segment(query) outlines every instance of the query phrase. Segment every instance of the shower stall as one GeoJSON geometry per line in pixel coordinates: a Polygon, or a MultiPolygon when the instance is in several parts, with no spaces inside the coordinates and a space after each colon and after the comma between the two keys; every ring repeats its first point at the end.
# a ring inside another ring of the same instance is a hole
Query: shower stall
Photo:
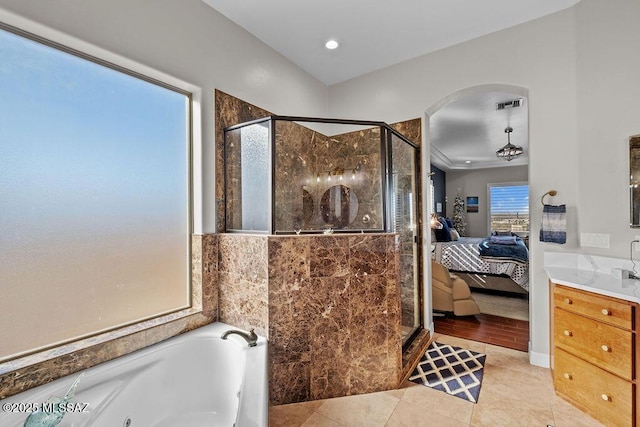
{"type": "Polygon", "coordinates": [[[225,229],[227,233],[281,235],[394,233],[399,254],[402,331],[402,341],[405,346],[422,327],[422,299],[420,270],[420,212],[419,147],[383,122],[276,116],[271,116],[225,128],[224,174],[225,229]]]}

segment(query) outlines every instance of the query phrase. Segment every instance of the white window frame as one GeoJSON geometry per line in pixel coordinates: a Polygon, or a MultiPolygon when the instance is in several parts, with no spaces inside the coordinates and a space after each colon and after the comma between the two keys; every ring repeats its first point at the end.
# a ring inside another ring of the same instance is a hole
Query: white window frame
{"type": "MultiPolygon", "coordinates": [[[[185,255],[188,259],[188,275],[186,284],[190,295],[193,295],[193,286],[191,273],[192,251],[191,239],[194,234],[202,234],[203,225],[202,162],[202,88],[150,67],[45,26],[0,9],[0,29],[10,32],[42,44],[107,67],[185,95],[190,99],[187,123],[189,132],[188,139],[187,156],[189,160],[187,167],[188,198],[187,209],[188,224],[187,233],[189,241],[187,245],[188,251],[185,255]]],[[[79,342],[84,343],[87,336],[72,337],[67,341],[52,344],[52,346],[32,350],[37,360],[37,354],[48,354],[43,359],[48,359],[50,353],[60,346],[65,348],[64,355],[68,352],[68,343],[79,342]]],[[[137,323],[146,324],[148,319],[143,319],[138,322],[113,329],[111,339],[130,334],[137,323]]],[[[171,322],[176,320],[166,313],[158,313],[156,325],[171,322]]],[[[202,312],[198,302],[190,299],[188,313],[202,312]]],[[[28,359],[27,364],[32,363],[31,353],[18,355],[14,360],[28,359]]],[[[82,343],[75,351],[85,347],[82,343]]],[[[105,331],[96,331],[97,334],[105,331]]]]}
{"type": "MultiPolygon", "coordinates": [[[[499,187],[522,186],[528,186],[528,194],[530,197],[530,189],[528,181],[515,181],[511,182],[489,183],[487,185],[487,203],[486,207],[487,221],[487,227],[488,233],[492,233],[491,220],[491,187],[499,187]]],[[[530,216],[530,209],[529,211],[529,218],[530,216]]]]}

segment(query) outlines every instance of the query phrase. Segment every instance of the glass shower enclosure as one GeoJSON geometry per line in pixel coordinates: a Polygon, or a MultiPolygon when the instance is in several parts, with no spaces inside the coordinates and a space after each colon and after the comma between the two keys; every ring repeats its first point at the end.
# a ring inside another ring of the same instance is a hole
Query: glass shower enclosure
{"type": "Polygon", "coordinates": [[[398,233],[400,246],[403,343],[408,342],[421,327],[422,297],[420,282],[420,239],[419,147],[383,122],[276,116],[272,116],[225,128],[225,231],[231,233],[299,234],[326,233],[398,233]]]}

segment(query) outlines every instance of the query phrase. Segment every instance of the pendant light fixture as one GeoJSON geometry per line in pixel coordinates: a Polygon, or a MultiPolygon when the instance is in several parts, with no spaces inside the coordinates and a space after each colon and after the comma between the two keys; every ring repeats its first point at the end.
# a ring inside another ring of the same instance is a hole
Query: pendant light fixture
{"type": "Polygon", "coordinates": [[[510,161],[519,156],[523,154],[523,147],[511,144],[510,139],[510,135],[513,131],[513,128],[507,127],[504,132],[507,133],[508,143],[500,149],[496,151],[496,156],[501,159],[508,161],[510,161]]]}

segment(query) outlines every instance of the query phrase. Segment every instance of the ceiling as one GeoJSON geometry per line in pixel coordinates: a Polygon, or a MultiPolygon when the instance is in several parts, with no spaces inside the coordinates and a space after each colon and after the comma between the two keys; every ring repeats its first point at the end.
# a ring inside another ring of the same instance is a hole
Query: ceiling
{"type": "MultiPolygon", "coordinates": [[[[257,37],[309,73],[329,86],[421,55],[529,21],[574,6],[580,0],[396,0],[392,2],[379,0],[325,0],[318,2],[295,0],[202,0],[206,3],[257,37]],[[336,39],[340,44],[339,49],[329,50],[323,45],[330,39],[336,39]]],[[[496,103],[518,98],[517,96],[503,93],[487,93],[467,97],[450,104],[433,115],[430,124],[432,162],[442,170],[487,168],[491,167],[523,165],[528,163],[528,103],[517,109],[496,111],[496,103]],[[508,124],[512,127],[511,142],[524,147],[524,155],[509,162],[495,158],[495,151],[507,143],[507,137],[504,131],[508,124]]]]}
{"type": "Polygon", "coordinates": [[[574,6],[579,0],[397,0],[390,1],[374,0],[332,0],[314,1],[292,0],[202,0],[206,3],[257,37],[309,73],[328,85],[337,83],[419,56],[481,36],[517,25],[574,6]],[[329,39],[336,39],[340,44],[339,49],[329,50],[323,46],[329,39]]]}
{"type": "Polygon", "coordinates": [[[520,96],[501,92],[488,92],[464,97],[447,105],[431,116],[430,123],[431,162],[439,168],[446,171],[457,169],[474,169],[524,165],[528,164],[528,100],[520,96]],[[508,162],[497,158],[495,152],[507,143],[507,135],[504,129],[509,126],[514,129],[510,136],[512,144],[522,146],[524,150],[524,154],[508,162]],[[497,110],[496,104],[521,99],[521,106],[497,110]]]}

